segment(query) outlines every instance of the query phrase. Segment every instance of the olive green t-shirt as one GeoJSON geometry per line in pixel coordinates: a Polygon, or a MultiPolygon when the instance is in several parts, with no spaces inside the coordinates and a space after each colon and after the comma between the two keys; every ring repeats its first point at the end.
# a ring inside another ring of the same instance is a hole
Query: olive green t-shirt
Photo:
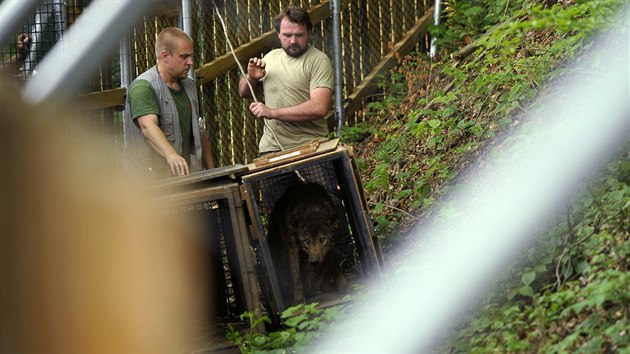
{"type": "MultiPolygon", "coordinates": [[[[157,115],[159,120],[160,113],[157,96],[153,88],[147,80],[137,80],[132,86],[129,93],[132,119],[135,121],[138,117],[149,114],[153,114],[157,115]]],[[[190,152],[192,148],[193,141],[192,132],[192,106],[184,88],[178,91],[168,88],[176,105],[179,118],[182,141],[182,155],[190,165],[190,152]]]]}
{"type": "MultiPolygon", "coordinates": [[[[304,102],[310,99],[310,93],[313,89],[323,87],[333,90],[334,78],[332,65],[325,53],[311,47],[307,52],[297,58],[289,56],[281,48],[270,51],[263,59],[265,63],[266,75],[262,80],[266,105],[273,109],[296,105],[304,102]]],[[[259,145],[260,153],[275,151],[296,147],[317,139],[326,137],[328,133],[328,127],[325,117],[314,121],[302,122],[287,122],[271,119],[265,119],[265,129],[259,145]]]]}

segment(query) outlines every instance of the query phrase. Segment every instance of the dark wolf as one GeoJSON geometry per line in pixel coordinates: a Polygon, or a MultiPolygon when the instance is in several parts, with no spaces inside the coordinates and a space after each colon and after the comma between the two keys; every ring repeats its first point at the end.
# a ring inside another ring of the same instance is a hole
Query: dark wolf
{"type": "Polygon", "coordinates": [[[312,300],[323,292],[337,291],[345,292],[348,283],[341,270],[339,253],[335,246],[335,239],[338,238],[340,228],[345,226],[342,220],[343,210],[334,201],[324,187],[317,183],[298,183],[289,187],[275,204],[270,216],[268,241],[284,304],[288,306],[312,300]]]}

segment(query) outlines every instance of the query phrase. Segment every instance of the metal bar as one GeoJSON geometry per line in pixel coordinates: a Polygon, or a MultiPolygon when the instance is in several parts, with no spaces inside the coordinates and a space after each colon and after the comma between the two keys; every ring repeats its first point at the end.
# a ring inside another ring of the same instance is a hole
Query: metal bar
{"type": "Polygon", "coordinates": [[[333,0],[331,3],[331,7],[333,19],[332,23],[333,43],[334,72],[335,80],[335,113],[337,125],[336,133],[339,138],[340,132],[345,124],[344,97],[344,82],[342,54],[341,39],[341,28],[340,5],[340,0],[333,0]]]}
{"type": "MultiPolygon", "coordinates": [[[[182,16],[183,30],[192,38],[193,29],[192,20],[192,4],[190,0],[182,0],[182,16]]],[[[189,71],[189,76],[195,78],[194,62],[189,71]]]]}
{"type": "Polygon", "coordinates": [[[23,23],[26,18],[35,10],[39,2],[38,0],[4,0],[0,5],[0,45],[4,45],[23,23]]]}
{"type": "MultiPolygon", "coordinates": [[[[438,26],[440,22],[441,10],[441,0],[435,0],[434,9],[434,25],[438,26]]],[[[430,57],[435,57],[437,53],[438,48],[435,42],[436,38],[433,36],[431,36],[430,53],[430,57]]]]}
{"type": "Polygon", "coordinates": [[[102,59],[111,49],[125,31],[129,29],[136,19],[140,17],[149,6],[156,2],[152,0],[142,1],[126,0],[94,0],[68,31],[63,40],[55,45],[39,66],[39,73],[30,80],[23,91],[24,100],[33,104],[37,104],[53,96],[62,99],[67,99],[93,72],[102,59]]]}
{"type": "Polygon", "coordinates": [[[132,81],[131,74],[131,61],[130,46],[129,35],[125,33],[120,39],[119,44],[119,48],[121,79],[121,87],[128,88],[132,81]]]}
{"type": "Polygon", "coordinates": [[[339,153],[339,160],[342,166],[344,184],[342,191],[347,194],[348,202],[347,208],[351,213],[354,220],[354,225],[357,229],[356,236],[362,259],[362,268],[367,276],[373,276],[373,279],[377,279],[381,274],[380,263],[374,243],[370,219],[363,207],[359,186],[356,181],[350,157],[345,150],[343,153],[339,153]]]}

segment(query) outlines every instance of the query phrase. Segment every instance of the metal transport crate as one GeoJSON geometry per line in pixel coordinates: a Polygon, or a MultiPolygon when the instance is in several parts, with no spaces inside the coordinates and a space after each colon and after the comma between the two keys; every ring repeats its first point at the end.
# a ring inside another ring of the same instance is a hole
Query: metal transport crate
{"type": "Polygon", "coordinates": [[[187,218],[195,221],[200,227],[200,235],[194,235],[200,247],[206,247],[209,261],[210,279],[214,288],[214,308],[212,312],[216,317],[210,320],[218,324],[232,321],[245,311],[252,311],[261,307],[260,297],[255,270],[255,258],[251,246],[244,204],[240,195],[239,184],[234,181],[234,172],[247,170],[243,165],[235,165],[207,171],[196,172],[184,177],[170,178],[163,181],[153,187],[153,192],[159,194],[158,198],[168,209],[159,211],[165,213],[185,213],[187,218]]]}
{"type": "Polygon", "coordinates": [[[346,277],[351,283],[369,276],[379,276],[382,263],[381,254],[368,211],[367,204],[357,170],[350,150],[332,141],[308,146],[272,155],[259,162],[249,166],[249,171],[241,175],[241,192],[246,203],[252,225],[252,243],[257,255],[257,272],[263,293],[264,302],[270,315],[276,316],[289,306],[282,299],[279,286],[278,275],[288,270],[275,268],[267,241],[269,217],[277,200],[291,184],[299,180],[319,183],[344,209],[343,220],[346,224],[347,235],[341,235],[341,239],[336,241],[344,258],[343,263],[343,271],[346,277]]]}
{"type": "MultiPolygon", "coordinates": [[[[378,277],[381,271],[382,257],[355,162],[350,149],[338,145],[338,140],[330,141],[326,139],[297,148],[265,156],[248,165],[235,165],[193,173],[187,176],[165,179],[152,187],[169,209],[166,213],[187,213],[201,224],[200,246],[209,248],[213,272],[211,279],[215,288],[215,320],[219,323],[229,323],[246,311],[264,310],[277,324],[280,313],[290,306],[282,300],[277,276],[287,269],[276,269],[267,242],[269,217],[276,202],[290,185],[301,179],[321,184],[344,212],[341,217],[344,231],[335,242],[342,256],[342,271],[350,284],[359,283],[367,277],[378,277]]],[[[338,294],[322,302],[338,303],[338,294]]]]}

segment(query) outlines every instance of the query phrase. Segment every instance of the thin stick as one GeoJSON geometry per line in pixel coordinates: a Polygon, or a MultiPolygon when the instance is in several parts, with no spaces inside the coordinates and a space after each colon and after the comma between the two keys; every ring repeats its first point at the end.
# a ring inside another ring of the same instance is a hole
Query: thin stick
{"type": "MultiPolygon", "coordinates": [[[[221,24],[224,31],[225,37],[230,49],[236,63],[239,68],[242,75],[245,79],[254,101],[258,102],[255,92],[243,68],[236,55],[230,40],[228,34],[227,28],[218,8],[214,0],[212,1],[216,14],[219,19],[221,24]]],[[[274,130],[266,124],[264,124],[264,128],[269,130],[271,132],[274,139],[282,151],[285,150],[276,135],[274,130]]],[[[296,174],[303,179],[300,175],[296,169],[296,174]]]]}
{"type": "Polygon", "coordinates": [[[251,93],[252,97],[255,102],[258,102],[255,92],[251,84],[247,78],[247,75],[244,70],[236,55],[228,35],[227,28],[218,8],[215,2],[216,1],[212,1],[214,7],[217,15],[223,28],[226,40],[237,65],[238,66],[243,77],[245,77],[246,81],[251,93]]]}

